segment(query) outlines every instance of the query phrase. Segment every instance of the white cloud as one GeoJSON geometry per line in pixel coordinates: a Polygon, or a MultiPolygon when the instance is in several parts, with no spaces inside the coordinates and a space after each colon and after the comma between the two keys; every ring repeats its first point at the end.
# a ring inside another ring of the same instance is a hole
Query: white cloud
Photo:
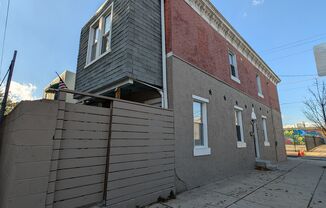
{"type": "MultiPolygon", "coordinates": [[[[36,86],[30,83],[26,84],[24,83],[20,83],[13,81],[12,80],[10,87],[9,95],[13,102],[19,102],[23,100],[33,100],[37,99],[34,95],[35,92],[37,88],[36,86]]],[[[3,91],[3,88],[2,89],[3,91]]]]}
{"type": "Polygon", "coordinates": [[[266,1],[264,0],[252,0],[252,4],[253,6],[257,6],[262,4],[266,1]]]}

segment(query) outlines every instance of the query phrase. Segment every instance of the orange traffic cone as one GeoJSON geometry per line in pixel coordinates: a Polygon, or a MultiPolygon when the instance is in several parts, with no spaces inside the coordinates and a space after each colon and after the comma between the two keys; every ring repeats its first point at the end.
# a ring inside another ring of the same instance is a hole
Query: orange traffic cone
{"type": "Polygon", "coordinates": [[[304,157],[305,153],[304,154],[304,150],[299,150],[298,153],[298,157],[304,157]]]}

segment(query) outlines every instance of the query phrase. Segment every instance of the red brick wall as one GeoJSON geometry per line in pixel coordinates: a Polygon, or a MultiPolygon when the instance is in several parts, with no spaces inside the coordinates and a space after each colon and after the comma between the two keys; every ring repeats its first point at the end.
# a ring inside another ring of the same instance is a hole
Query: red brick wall
{"type": "Polygon", "coordinates": [[[167,53],[172,52],[176,55],[198,67],[204,70],[213,76],[227,83],[233,87],[246,93],[268,106],[270,106],[279,111],[280,111],[277,90],[276,86],[271,82],[256,68],[217,32],[202,18],[183,0],[166,0],[166,17],[167,53]],[[231,79],[228,55],[228,50],[230,50],[236,54],[239,74],[241,85],[231,79]],[[256,82],[256,74],[260,74],[264,98],[259,97],[256,82]]]}

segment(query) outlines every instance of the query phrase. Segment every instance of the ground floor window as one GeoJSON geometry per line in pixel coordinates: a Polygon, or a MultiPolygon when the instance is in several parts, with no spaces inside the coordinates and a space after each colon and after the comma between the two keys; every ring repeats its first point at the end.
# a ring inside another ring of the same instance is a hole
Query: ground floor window
{"type": "Polygon", "coordinates": [[[207,105],[210,101],[207,99],[196,96],[193,96],[193,130],[194,152],[194,156],[198,156],[209,155],[211,154],[211,150],[208,146],[208,137],[207,116],[207,105]]]}
{"type": "Polygon", "coordinates": [[[237,145],[238,148],[242,148],[246,147],[246,144],[244,138],[243,122],[242,113],[243,109],[237,106],[235,106],[235,112],[234,110],[235,120],[235,129],[236,133],[237,145]]]}
{"type": "Polygon", "coordinates": [[[264,145],[266,146],[270,146],[270,143],[268,138],[267,125],[267,118],[266,116],[262,116],[262,126],[264,137],[264,145]]]}

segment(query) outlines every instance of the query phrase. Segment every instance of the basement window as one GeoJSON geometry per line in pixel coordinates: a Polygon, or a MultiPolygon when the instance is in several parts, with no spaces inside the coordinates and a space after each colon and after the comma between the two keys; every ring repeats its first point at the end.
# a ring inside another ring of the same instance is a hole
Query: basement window
{"type": "Polygon", "coordinates": [[[239,148],[243,148],[247,147],[247,146],[244,140],[243,120],[242,115],[243,109],[237,106],[235,106],[235,126],[237,142],[237,147],[239,148]]]}
{"type": "Polygon", "coordinates": [[[111,51],[111,46],[112,26],[113,8],[113,4],[111,4],[94,22],[90,27],[88,45],[87,55],[86,66],[85,68],[95,62],[102,57],[107,54],[111,51]]]}
{"type": "Polygon", "coordinates": [[[229,51],[228,55],[229,57],[230,71],[231,75],[231,79],[240,84],[240,82],[238,70],[237,65],[236,56],[233,52],[229,51]]]}
{"type": "Polygon", "coordinates": [[[193,139],[194,143],[194,156],[200,156],[209,155],[211,154],[211,150],[208,146],[208,139],[207,118],[207,105],[209,102],[209,100],[197,96],[193,96],[193,125],[194,131],[193,129],[194,135],[193,139]]]}

